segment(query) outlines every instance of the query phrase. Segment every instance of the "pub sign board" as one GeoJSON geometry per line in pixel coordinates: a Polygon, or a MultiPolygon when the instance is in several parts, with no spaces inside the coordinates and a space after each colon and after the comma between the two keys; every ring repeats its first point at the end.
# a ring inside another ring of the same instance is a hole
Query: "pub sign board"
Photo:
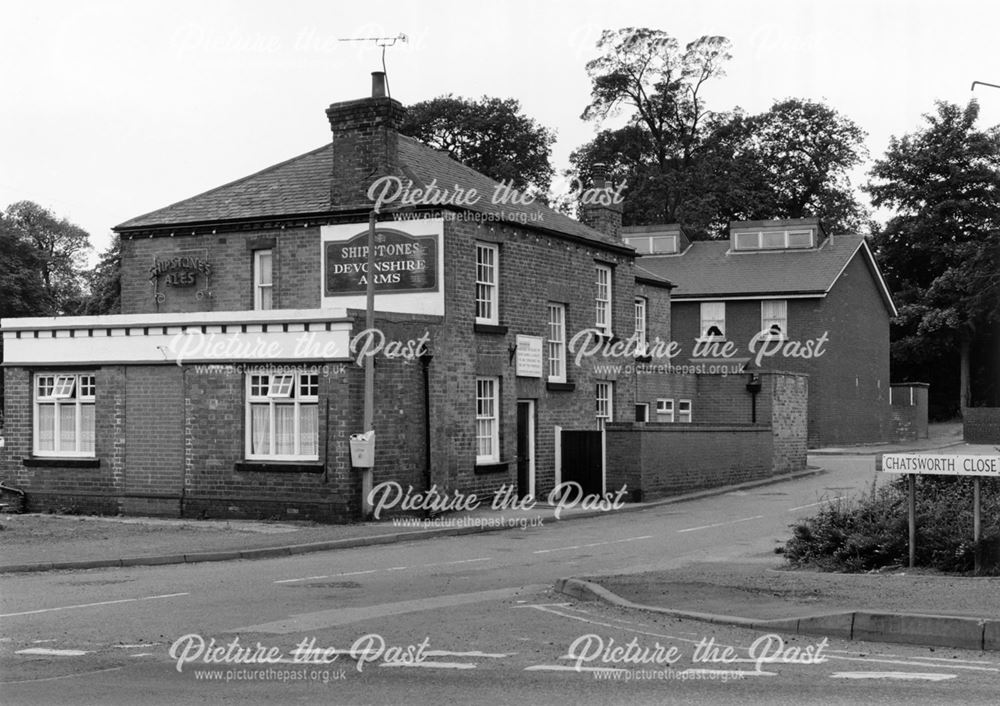
{"type": "MultiPolygon", "coordinates": [[[[443,219],[421,219],[416,221],[383,222],[376,225],[373,270],[376,310],[440,315],[444,313],[442,278],[443,272],[443,219]]],[[[367,260],[368,224],[364,222],[321,227],[321,252],[322,301],[324,307],[365,309],[366,293],[369,273],[367,260]]]]}

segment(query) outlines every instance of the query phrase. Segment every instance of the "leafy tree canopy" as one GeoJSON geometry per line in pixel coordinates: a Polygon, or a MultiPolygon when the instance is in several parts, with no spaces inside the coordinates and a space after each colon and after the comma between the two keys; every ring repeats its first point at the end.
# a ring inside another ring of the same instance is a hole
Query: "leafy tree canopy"
{"type": "Polygon", "coordinates": [[[603,130],[570,156],[577,173],[589,174],[599,162],[605,165],[612,181],[627,184],[623,218],[627,225],[680,222],[696,234],[722,235],[729,220],[820,216],[834,232],[857,231],[867,215],[855,198],[847,173],[865,159],[864,133],[854,122],[823,103],[787,98],[761,114],[748,116],[738,109],[726,114],[710,110],[701,95],[707,81],[723,76],[731,45],[724,36],[703,36],[681,49],[679,43],[665,32],[641,28],[604,31],[597,47],[603,53],[586,65],[592,84],[592,100],[581,117],[599,121],[628,110],[628,122],[623,128],[603,130]]]}
{"type": "Polygon", "coordinates": [[[456,160],[496,180],[511,183],[520,191],[541,194],[548,191],[554,171],[550,163],[551,147],[555,140],[555,133],[523,114],[519,100],[483,96],[479,101],[449,95],[410,105],[400,131],[438,149],[445,150],[456,160]]]}
{"type": "Polygon", "coordinates": [[[960,402],[965,407],[969,402],[968,357],[971,343],[1000,318],[1000,126],[978,129],[979,105],[973,100],[964,107],[946,102],[937,102],[935,112],[924,116],[925,124],[918,132],[892,139],[885,156],[874,164],[867,187],[874,205],[893,209],[896,213],[874,237],[874,243],[899,309],[893,345],[893,360],[904,365],[919,365],[943,356],[960,357],[962,370],[960,402]]]}

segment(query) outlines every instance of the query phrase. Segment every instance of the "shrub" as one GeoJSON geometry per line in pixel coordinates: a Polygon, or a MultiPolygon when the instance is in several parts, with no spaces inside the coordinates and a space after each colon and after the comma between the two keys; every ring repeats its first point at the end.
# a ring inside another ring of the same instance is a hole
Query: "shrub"
{"type": "MultiPolygon", "coordinates": [[[[903,476],[859,498],[834,500],[823,506],[816,515],[792,526],[793,534],[784,546],[783,553],[792,566],[810,566],[830,571],[857,572],[908,564],[907,479],[903,476]]],[[[917,565],[952,572],[968,572],[974,569],[976,547],[973,541],[973,482],[971,478],[939,476],[918,476],[916,485],[917,565]]],[[[1000,539],[1000,482],[983,478],[981,505],[982,539],[984,545],[1000,539]]]]}

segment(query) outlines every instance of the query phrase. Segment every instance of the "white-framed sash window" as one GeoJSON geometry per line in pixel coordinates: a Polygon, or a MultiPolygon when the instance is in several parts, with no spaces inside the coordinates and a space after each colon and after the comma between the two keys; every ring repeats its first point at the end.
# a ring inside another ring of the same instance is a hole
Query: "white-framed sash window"
{"type": "Polygon", "coordinates": [[[596,283],[595,306],[595,328],[603,334],[608,336],[612,335],[612,267],[598,263],[595,267],[596,283]]]}
{"type": "Polygon", "coordinates": [[[95,426],[96,378],[95,373],[81,373],[61,372],[37,374],[34,379],[33,404],[33,454],[42,457],[95,457],[95,426]]]}
{"type": "Polygon", "coordinates": [[[567,378],[566,361],[566,306],[558,303],[548,303],[548,312],[547,356],[549,365],[548,380],[552,382],[566,382],[567,378]]]}
{"type": "Polygon", "coordinates": [[[726,336],[725,302],[702,302],[700,305],[700,335],[703,340],[724,340],[726,336]]]}
{"type": "Polygon", "coordinates": [[[253,263],[254,275],[254,310],[271,310],[273,306],[273,250],[255,250],[253,263]]]}
{"type": "Polygon", "coordinates": [[[476,437],[477,447],[476,460],[477,464],[492,463],[499,461],[499,378],[483,378],[476,379],[476,437]]]}
{"type": "Polygon", "coordinates": [[[497,245],[488,243],[476,243],[476,262],[475,319],[477,323],[490,324],[498,324],[498,271],[499,249],[497,245]]]}
{"type": "Polygon", "coordinates": [[[761,335],[767,340],[781,340],[786,339],[788,334],[787,309],[787,300],[761,300],[761,335]]]}
{"type": "Polygon", "coordinates": [[[246,459],[251,460],[268,460],[287,461],[319,459],[318,409],[319,405],[319,377],[318,373],[296,372],[251,372],[246,377],[246,459]]]}

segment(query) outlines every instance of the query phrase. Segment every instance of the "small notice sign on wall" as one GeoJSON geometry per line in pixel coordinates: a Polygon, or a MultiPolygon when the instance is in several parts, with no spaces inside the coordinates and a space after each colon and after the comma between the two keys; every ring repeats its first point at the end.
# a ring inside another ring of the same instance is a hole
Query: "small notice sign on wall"
{"type": "Polygon", "coordinates": [[[522,377],[541,378],[543,373],[543,339],[539,336],[516,335],[516,375],[522,377]]]}

